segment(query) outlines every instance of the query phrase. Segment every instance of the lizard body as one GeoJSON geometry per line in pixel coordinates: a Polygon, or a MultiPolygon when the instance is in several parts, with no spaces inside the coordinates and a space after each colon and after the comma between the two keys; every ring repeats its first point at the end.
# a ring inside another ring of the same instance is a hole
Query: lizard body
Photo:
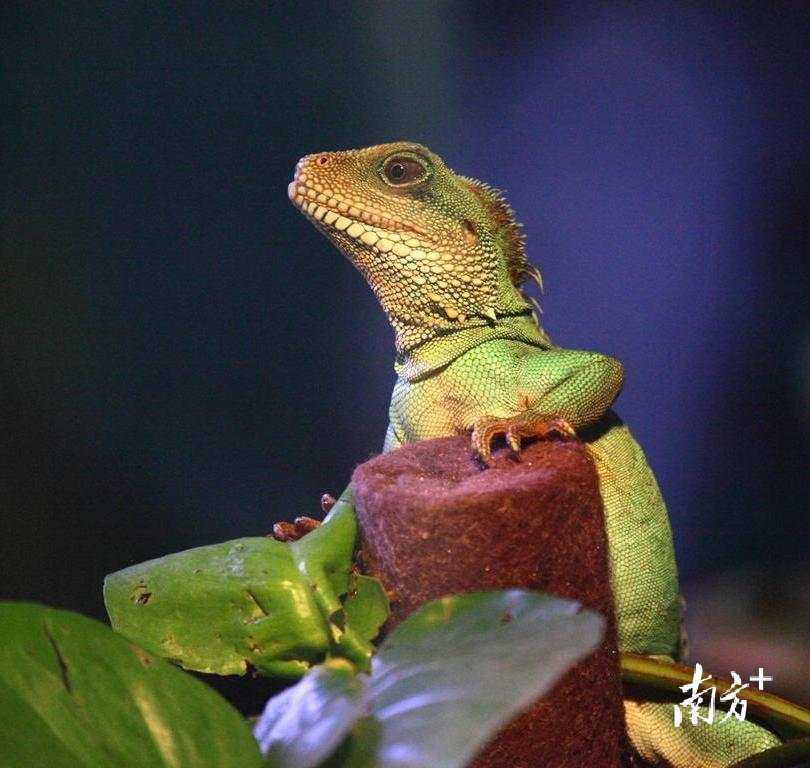
{"type": "MultiPolygon", "coordinates": [[[[493,439],[502,434],[517,453],[524,437],[575,434],[587,444],[598,472],[604,509],[619,647],[624,651],[677,659],[681,651],[681,614],[675,558],[666,507],[642,450],[611,407],[623,384],[623,371],[618,359],[594,353],[556,348],[540,326],[533,304],[520,287],[528,278],[541,279],[526,257],[522,236],[511,209],[497,190],[452,172],[439,157],[419,144],[401,142],[352,151],[323,153],[302,158],[287,192],[291,200],[358,268],[376,294],[396,333],[396,374],[385,451],[415,440],[471,432],[473,450],[488,463],[493,439]]],[[[625,702],[629,735],[639,752],[649,761],[692,768],[724,766],[780,742],[760,726],[732,719],[710,727],[674,730],[671,704],[625,702]]]]}

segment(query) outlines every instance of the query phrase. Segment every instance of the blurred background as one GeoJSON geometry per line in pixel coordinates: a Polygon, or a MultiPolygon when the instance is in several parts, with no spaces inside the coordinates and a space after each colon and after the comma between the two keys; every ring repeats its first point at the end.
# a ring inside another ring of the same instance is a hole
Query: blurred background
{"type": "Polygon", "coordinates": [[[264,2],[3,3],[0,13],[2,166],[0,287],[0,597],[41,601],[103,618],[101,580],[110,570],[188,547],[269,531],[274,521],[318,513],[322,492],[340,493],[355,465],[381,449],[393,376],[392,333],[363,280],[287,201],[285,189],[299,155],[407,138],[425,143],[457,170],[505,189],[527,232],[529,254],[545,275],[544,324],[557,344],[614,354],[626,364],[627,382],[617,407],[644,447],[668,500],[692,626],[692,659],[720,674],[754,674],[760,665],[776,680],[765,687],[810,703],[810,566],[808,555],[810,491],[810,3],[716,3],[264,2]]]}

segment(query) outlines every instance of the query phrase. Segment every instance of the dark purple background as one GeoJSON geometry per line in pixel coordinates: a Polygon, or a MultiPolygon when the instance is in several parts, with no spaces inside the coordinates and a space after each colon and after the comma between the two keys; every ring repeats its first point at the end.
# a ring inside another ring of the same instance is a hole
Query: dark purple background
{"type": "Polygon", "coordinates": [[[545,324],[557,344],[614,353],[625,362],[628,383],[617,407],[646,449],[668,500],[687,592],[731,568],[753,566],[777,573],[806,559],[810,481],[810,288],[809,5],[805,3],[291,3],[2,4],[2,253],[0,257],[0,484],[3,597],[36,599],[103,617],[100,589],[104,573],[144,559],[196,545],[269,530],[274,521],[317,512],[321,491],[340,492],[354,465],[381,448],[392,378],[392,334],[365,283],[286,201],[286,185],[299,155],[404,138],[425,142],[457,170],[505,188],[527,231],[529,252],[546,277],[545,324]]]}

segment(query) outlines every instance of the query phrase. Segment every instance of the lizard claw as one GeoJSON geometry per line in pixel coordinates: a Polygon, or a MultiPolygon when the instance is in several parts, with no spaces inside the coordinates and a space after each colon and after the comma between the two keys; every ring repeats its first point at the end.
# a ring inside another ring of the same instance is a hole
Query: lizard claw
{"type": "Polygon", "coordinates": [[[503,418],[491,417],[481,417],[474,422],[471,441],[473,453],[489,467],[495,466],[492,454],[492,441],[502,435],[513,452],[519,459],[521,448],[521,439],[527,437],[569,439],[575,437],[576,433],[572,426],[562,417],[544,417],[525,413],[512,417],[503,418]]]}
{"type": "Polygon", "coordinates": [[[477,419],[474,423],[471,439],[473,454],[489,467],[495,466],[492,454],[491,442],[500,434],[505,434],[506,428],[502,425],[502,421],[494,418],[486,417],[477,419]]]}
{"type": "Polygon", "coordinates": [[[278,522],[273,525],[273,533],[267,537],[283,542],[295,541],[298,537],[294,524],[287,522],[278,522]]]}
{"type": "Polygon", "coordinates": [[[520,455],[521,445],[521,436],[519,431],[515,429],[514,424],[506,430],[505,438],[507,443],[511,449],[516,455],[520,455]]]}
{"type": "Polygon", "coordinates": [[[307,517],[296,517],[294,523],[284,522],[278,522],[273,525],[273,533],[269,536],[278,541],[287,542],[296,541],[316,529],[321,525],[320,521],[307,517]]]}
{"type": "Polygon", "coordinates": [[[556,417],[546,420],[541,420],[530,425],[533,435],[541,438],[554,437],[561,439],[568,439],[576,437],[576,432],[567,420],[561,417],[556,417]]]}

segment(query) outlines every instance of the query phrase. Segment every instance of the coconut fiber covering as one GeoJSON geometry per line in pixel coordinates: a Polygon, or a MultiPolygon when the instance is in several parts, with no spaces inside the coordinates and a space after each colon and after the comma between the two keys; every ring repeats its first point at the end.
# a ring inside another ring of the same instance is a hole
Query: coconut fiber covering
{"type": "Polygon", "coordinates": [[[526,446],[519,462],[504,449],[496,454],[496,468],[487,469],[471,458],[469,435],[414,443],[366,462],[354,472],[354,496],[361,533],[363,569],[383,582],[391,599],[393,625],[424,603],[442,596],[485,589],[529,588],[572,599],[608,617],[607,639],[597,651],[567,673],[548,696],[504,729],[474,763],[475,768],[568,768],[621,766],[624,737],[622,697],[611,592],[609,588],[606,541],[597,474],[583,445],[576,441],[538,441],[526,446]]]}

